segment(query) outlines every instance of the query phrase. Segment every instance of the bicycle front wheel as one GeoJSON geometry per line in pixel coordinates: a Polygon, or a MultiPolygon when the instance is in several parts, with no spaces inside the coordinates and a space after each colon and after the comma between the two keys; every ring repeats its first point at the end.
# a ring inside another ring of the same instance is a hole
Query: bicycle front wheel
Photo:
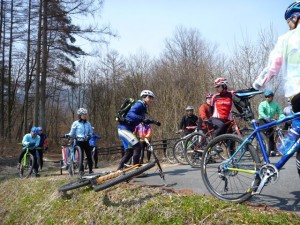
{"type": "Polygon", "coordinates": [[[173,150],[173,154],[177,162],[183,164],[183,165],[187,165],[189,163],[186,160],[184,153],[185,151],[185,139],[181,139],[177,141],[174,146],[173,150]]]}
{"type": "Polygon", "coordinates": [[[25,154],[21,161],[20,170],[20,177],[28,178],[32,173],[34,164],[34,156],[32,154],[28,153],[27,155],[25,154]]]}
{"type": "Polygon", "coordinates": [[[71,156],[71,161],[68,169],[70,176],[72,176],[76,174],[77,173],[79,173],[80,169],[83,165],[83,161],[81,148],[79,146],[75,146],[74,151],[74,156],[71,156]]]}
{"type": "Polygon", "coordinates": [[[260,161],[256,151],[251,144],[245,144],[237,153],[236,151],[243,141],[242,138],[232,134],[225,134],[217,137],[208,144],[204,152],[201,167],[202,178],[205,185],[212,195],[222,200],[237,203],[243,202],[252,196],[252,192],[257,188],[260,179],[255,174],[256,167],[260,165],[260,161]],[[227,160],[222,159],[214,152],[220,152],[220,151],[224,152],[223,156],[227,155],[227,160]],[[231,156],[235,153],[234,157],[231,156]]]}
{"type": "Polygon", "coordinates": [[[184,152],[186,160],[190,166],[195,167],[200,167],[201,165],[201,158],[207,143],[205,135],[199,133],[195,133],[186,140],[185,145],[185,150],[184,152]]]}
{"type": "Polygon", "coordinates": [[[139,175],[155,166],[156,163],[155,162],[152,162],[145,164],[138,168],[137,169],[135,168],[132,170],[130,170],[121,174],[121,175],[117,177],[104,182],[98,185],[94,185],[94,190],[98,192],[99,191],[104,190],[108,188],[118,184],[125,181],[129,180],[134,177],[139,175]]]}
{"type": "Polygon", "coordinates": [[[69,183],[62,186],[58,189],[59,192],[63,192],[75,189],[86,186],[90,184],[90,180],[86,179],[77,179],[79,180],[69,182],[69,183]]]}

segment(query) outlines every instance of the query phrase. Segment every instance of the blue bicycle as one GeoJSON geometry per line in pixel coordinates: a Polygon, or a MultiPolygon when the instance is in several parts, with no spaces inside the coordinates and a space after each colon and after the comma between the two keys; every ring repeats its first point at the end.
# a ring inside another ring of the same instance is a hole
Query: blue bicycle
{"type": "MultiPolygon", "coordinates": [[[[212,195],[222,200],[239,203],[247,200],[256,194],[260,194],[264,186],[268,184],[273,184],[277,182],[279,175],[279,171],[299,148],[300,142],[300,138],[295,142],[287,153],[286,153],[275,163],[270,163],[269,157],[262,139],[261,132],[269,128],[277,125],[300,117],[300,112],[299,112],[287,117],[258,127],[256,120],[252,120],[253,130],[246,139],[240,137],[232,134],[225,134],[217,137],[209,143],[204,151],[201,166],[202,179],[206,187],[212,195]],[[221,152],[224,159],[215,154],[216,151],[221,152]],[[259,144],[260,148],[255,148],[252,143],[255,142],[259,144]]],[[[246,96],[254,93],[249,92],[242,94],[246,96]]]]}

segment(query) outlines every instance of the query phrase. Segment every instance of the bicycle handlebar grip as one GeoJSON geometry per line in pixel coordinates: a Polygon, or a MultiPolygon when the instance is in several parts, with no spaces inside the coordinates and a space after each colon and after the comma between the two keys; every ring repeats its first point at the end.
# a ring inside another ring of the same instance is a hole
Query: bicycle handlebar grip
{"type": "Polygon", "coordinates": [[[153,120],[153,123],[158,126],[161,126],[161,123],[159,121],[153,120]]]}

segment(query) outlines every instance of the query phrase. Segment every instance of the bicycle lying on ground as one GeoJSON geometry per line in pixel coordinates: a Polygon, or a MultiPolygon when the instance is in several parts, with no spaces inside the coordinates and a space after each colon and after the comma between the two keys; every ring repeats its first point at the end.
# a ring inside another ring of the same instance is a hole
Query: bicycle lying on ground
{"type": "Polygon", "coordinates": [[[269,157],[266,151],[265,145],[263,144],[261,132],[274,126],[293,119],[300,118],[300,112],[284,118],[258,127],[256,120],[252,120],[252,123],[254,130],[245,140],[236,135],[230,134],[225,134],[217,137],[209,143],[204,151],[201,163],[201,172],[203,181],[206,187],[212,195],[222,200],[239,203],[247,200],[256,194],[260,194],[264,186],[268,184],[275,184],[279,177],[279,171],[297,150],[300,143],[300,139],[299,138],[285,154],[275,163],[270,163],[269,157]],[[215,147],[222,151],[228,158],[224,159],[212,154],[215,147]],[[263,157],[261,159],[258,153],[252,144],[254,138],[260,146],[260,150],[263,157]]]}
{"type": "Polygon", "coordinates": [[[77,145],[78,138],[73,138],[64,136],[60,138],[65,138],[69,143],[69,144],[62,146],[62,159],[60,162],[60,167],[61,175],[63,170],[63,169],[67,169],[70,176],[72,176],[76,174],[77,172],[80,176],[80,167],[82,164],[83,163],[82,152],[81,148],[77,145]]]}
{"type": "Polygon", "coordinates": [[[137,176],[152,168],[157,164],[158,168],[159,174],[163,181],[165,186],[166,186],[164,174],[158,158],[152,146],[146,137],[145,141],[147,144],[147,151],[151,152],[154,158],[154,161],[149,162],[146,164],[138,164],[130,166],[122,170],[118,170],[113,172],[103,172],[99,173],[91,174],[87,176],[83,176],[75,181],[69,183],[64,185],[58,189],[61,192],[63,192],[81,187],[88,185],[92,185],[95,191],[100,191],[108,188],[125,181],[128,181],[137,176]]]}
{"type": "MultiPolygon", "coordinates": [[[[214,139],[214,131],[216,127],[208,120],[206,120],[207,127],[211,128],[208,132],[204,134],[199,132],[193,134],[186,139],[184,151],[185,158],[189,165],[193,167],[201,167],[201,161],[202,155],[208,143],[214,139]]],[[[236,118],[240,118],[247,122],[251,121],[254,117],[249,99],[258,94],[263,93],[260,91],[254,91],[248,89],[237,91],[236,90],[235,94],[244,101],[244,105],[247,106],[243,108],[241,113],[231,112],[233,118],[224,124],[227,125],[227,129],[226,133],[231,133],[236,134],[241,137],[245,137],[249,135],[254,129],[251,127],[247,126],[240,128],[237,122],[236,118]]],[[[265,134],[261,133],[266,149],[268,156],[270,152],[268,139],[265,134]]],[[[216,151],[219,149],[215,149],[213,154],[217,154],[220,158],[226,159],[226,156],[223,156],[223,151],[216,151]]],[[[252,144],[257,150],[259,153],[259,146],[257,142],[253,140],[252,144]]]]}

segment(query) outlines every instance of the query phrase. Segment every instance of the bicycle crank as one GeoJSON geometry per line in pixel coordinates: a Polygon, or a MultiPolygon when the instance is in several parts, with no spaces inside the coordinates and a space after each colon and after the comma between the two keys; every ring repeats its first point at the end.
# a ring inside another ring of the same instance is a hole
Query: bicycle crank
{"type": "Polygon", "coordinates": [[[270,183],[271,184],[273,184],[277,182],[279,178],[279,174],[278,170],[274,165],[270,164],[266,164],[260,168],[259,174],[261,181],[257,189],[253,194],[259,194],[264,186],[270,183]]]}

